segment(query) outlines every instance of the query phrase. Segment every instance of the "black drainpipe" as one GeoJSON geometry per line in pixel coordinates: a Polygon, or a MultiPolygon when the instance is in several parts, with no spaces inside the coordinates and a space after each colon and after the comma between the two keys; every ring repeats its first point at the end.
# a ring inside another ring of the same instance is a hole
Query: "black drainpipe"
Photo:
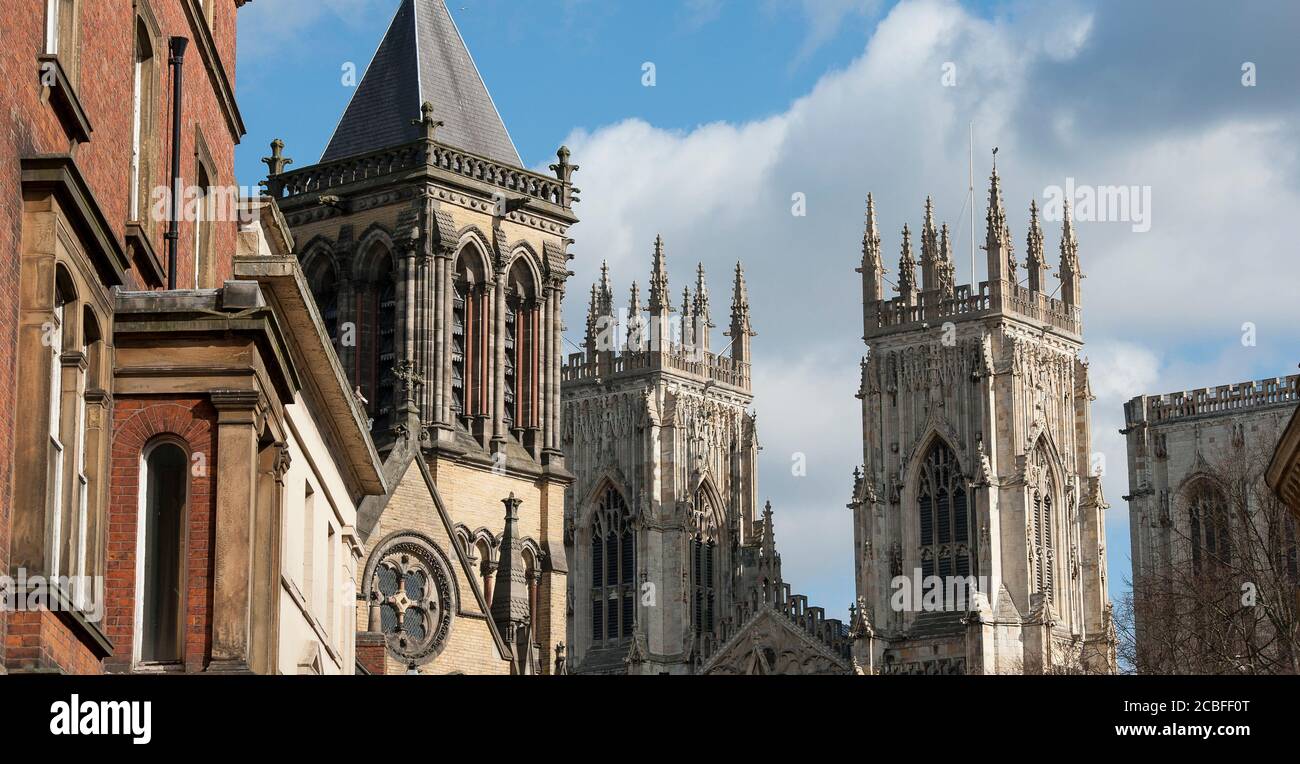
{"type": "Polygon", "coordinates": [[[167,231],[165,235],[168,253],[168,290],[174,290],[178,287],[176,283],[179,211],[181,201],[180,172],[181,152],[180,148],[183,58],[188,44],[188,38],[176,36],[170,38],[170,51],[169,64],[172,68],[173,91],[172,106],[173,123],[171,140],[172,144],[171,176],[172,196],[171,214],[167,231]]]}

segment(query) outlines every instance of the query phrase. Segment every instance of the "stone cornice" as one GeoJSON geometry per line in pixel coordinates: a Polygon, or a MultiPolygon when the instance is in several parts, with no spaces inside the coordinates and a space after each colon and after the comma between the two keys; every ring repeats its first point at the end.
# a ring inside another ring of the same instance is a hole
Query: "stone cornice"
{"type": "Polygon", "coordinates": [[[97,200],[72,157],[65,154],[26,157],[21,160],[23,191],[49,191],[58,198],[61,208],[75,228],[90,241],[85,249],[107,287],[126,284],[126,273],[131,267],[125,249],[114,233],[97,200]]]}

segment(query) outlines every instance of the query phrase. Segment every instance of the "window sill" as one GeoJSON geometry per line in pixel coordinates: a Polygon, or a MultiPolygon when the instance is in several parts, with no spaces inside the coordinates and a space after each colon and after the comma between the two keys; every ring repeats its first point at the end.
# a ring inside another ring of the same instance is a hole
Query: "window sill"
{"type": "Polygon", "coordinates": [[[75,607],[69,594],[59,586],[52,586],[47,590],[55,607],[49,609],[78,636],[79,640],[89,648],[97,659],[101,660],[112,655],[114,651],[114,645],[101,629],[99,623],[90,621],[85,613],[75,607]]]}
{"type": "Polygon", "coordinates": [[[125,244],[128,257],[143,277],[144,283],[148,286],[156,288],[162,287],[165,282],[165,275],[162,264],[150,240],[143,224],[139,222],[128,222],[125,228],[125,244]]]}
{"type": "Polygon", "coordinates": [[[53,54],[39,55],[39,78],[48,101],[53,107],[69,137],[78,143],[88,142],[93,129],[58,56],[53,54]]]}

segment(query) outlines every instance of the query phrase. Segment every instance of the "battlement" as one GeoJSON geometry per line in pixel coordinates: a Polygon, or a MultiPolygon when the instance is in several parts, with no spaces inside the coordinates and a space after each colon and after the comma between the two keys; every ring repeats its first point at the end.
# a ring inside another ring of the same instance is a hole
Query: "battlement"
{"type": "Polygon", "coordinates": [[[750,364],[738,362],[727,356],[708,352],[700,353],[678,347],[665,352],[645,351],[597,353],[596,358],[588,359],[585,353],[571,353],[562,370],[562,383],[600,382],[656,371],[673,373],[706,382],[710,381],[747,391],[751,389],[750,364]]]}
{"type": "Polygon", "coordinates": [[[995,165],[990,181],[985,249],[987,264],[987,279],[976,284],[956,285],[952,243],[947,224],[937,227],[932,202],[927,198],[920,238],[920,261],[914,257],[910,227],[903,225],[896,283],[891,285],[899,296],[887,299],[884,293],[887,282],[873,197],[868,196],[862,261],[858,271],[863,279],[864,339],[921,328],[937,322],[1005,315],[1018,317],[1054,330],[1074,340],[1082,340],[1079,252],[1068,204],[1063,205],[1058,274],[1059,285],[1049,284],[1050,267],[1045,251],[1037,201],[1031,201],[1025,263],[1017,263],[995,165]],[[1023,266],[1027,272],[1025,283],[1021,283],[1018,269],[1023,266]]]}
{"type": "Polygon", "coordinates": [[[564,209],[571,209],[576,190],[570,181],[575,166],[567,163],[568,152],[562,148],[559,154],[560,163],[554,166],[557,177],[549,177],[471,153],[437,141],[422,139],[400,145],[367,152],[290,171],[283,171],[287,160],[282,156],[283,144],[272,144],[272,156],[264,160],[271,170],[265,183],[269,195],[283,203],[316,195],[332,194],[389,179],[399,178],[421,170],[440,172],[520,195],[564,209]]]}
{"type": "Polygon", "coordinates": [[[1146,424],[1161,424],[1197,417],[1232,414],[1275,406],[1294,406],[1300,403],[1300,374],[1282,378],[1275,378],[1172,393],[1137,397],[1125,404],[1126,426],[1131,427],[1146,424]]]}

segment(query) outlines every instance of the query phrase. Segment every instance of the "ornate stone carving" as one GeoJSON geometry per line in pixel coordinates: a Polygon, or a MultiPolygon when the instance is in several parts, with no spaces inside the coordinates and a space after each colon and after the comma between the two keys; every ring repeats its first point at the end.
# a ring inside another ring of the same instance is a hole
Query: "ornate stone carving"
{"type": "Polygon", "coordinates": [[[451,629],[456,608],[454,590],[449,572],[440,554],[422,536],[402,535],[389,541],[376,551],[369,567],[368,596],[373,610],[378,609],[380,631],[385,635],[389,651],[399,659],[419,665],[432,661],[444,648],[451,629]]]}

